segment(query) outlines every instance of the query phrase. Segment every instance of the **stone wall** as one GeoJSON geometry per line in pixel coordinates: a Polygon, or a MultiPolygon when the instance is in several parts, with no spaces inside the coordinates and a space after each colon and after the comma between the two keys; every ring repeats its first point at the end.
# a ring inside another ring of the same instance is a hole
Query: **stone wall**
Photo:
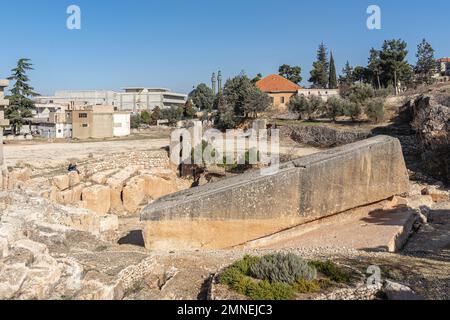
{"type": "Polygon", "coordinates": [[[346,211],[347,210],[386,199],[392,196],[408,192],[408,177],[400,144],[397,139],[383,136],[373,138],[295,160],[282,165],[278,173],[270,176],[264,176],[257,171],[178,193],[161,199],[147,206],[141,213],[141,219],[147,222],[144,234],[147,248],[155,250],[227,248],[290,228],[303,223],[346,211]]]}

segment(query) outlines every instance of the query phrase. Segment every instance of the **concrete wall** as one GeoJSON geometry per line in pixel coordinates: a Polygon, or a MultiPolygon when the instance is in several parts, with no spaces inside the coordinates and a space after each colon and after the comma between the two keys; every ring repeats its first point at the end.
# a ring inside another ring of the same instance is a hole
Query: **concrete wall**
{"type": "Polygon", "coordinates": [[[141,212],[141,219],[147,222],[144,234],[147,248],[155,250],[226,248],[244,243],[313,220],[386,199],[394,195],[406,193],[410,187],[401,147],[399,140],[389,137],[379,136],[373,138],[302,158],[282,165],[278,173],[271,176],[262,176],[259,171],[252,172],[215,183],[178,193],[159,200],[148,206],[141,212]]]}
{"type": "Polygon", "coordinates": [[[113,116],[113,134],[115,137],[119,137],[126,136],[130,135],[131,126],[130,115],[129,113],[114,113],[113,116]]]}
{"type": "Polygon", "coordinates": [[[322,98],[322,100],[327,101],[329,97],[335,96],[339,96],[339,89],[301,89],[298,91],[298,95],[307,97],[312,96],[318,96],[322,98]]]}
{"type": "Polygon", "coordinates": [[[93,112],[92,116],[91,137],[99,139],[113,137],[113,114],[111,113],[99,113],[93,112]]]}
{"type": "Polygon", "coordinates": [[[90,111],[81,110],[77,110],[72,112],[72,122],[73,126],[72,137],[78,139],[87,139],[91,137],[92,116],[92,112],[90,111]],[[84,114],[88,115],[85,117],[80,115],[84,115],[84,114]]]}

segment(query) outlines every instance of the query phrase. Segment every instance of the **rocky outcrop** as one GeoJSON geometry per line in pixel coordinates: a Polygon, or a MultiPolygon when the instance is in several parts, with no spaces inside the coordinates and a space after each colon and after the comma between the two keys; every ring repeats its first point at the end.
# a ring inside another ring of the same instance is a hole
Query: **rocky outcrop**
{"type": "Polygon", "coordinates": [[[323,126],[318,126],[298,125],[296,126],[289,126],[281,128],[281,133],[288,136],[293,140],[300,143],[315,147],[326,148],[341,146],[368,138],[371,134],[367,132],[344,131],[323,126]]]}
{"type": "Polygon", "coordinates": [[[434,96],[422,95],[409,104],[412,112],[412,128],[416,131],[418,138],[422,161],[422,167],[423,171],[434,178],[450,184],[450,107],[441,103],[441,100],[434,96]]]}

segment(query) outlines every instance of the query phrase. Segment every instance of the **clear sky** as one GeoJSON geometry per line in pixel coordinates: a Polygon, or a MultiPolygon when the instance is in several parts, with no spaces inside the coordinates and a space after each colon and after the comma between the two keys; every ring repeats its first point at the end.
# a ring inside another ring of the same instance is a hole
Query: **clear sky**
{"type": "Polygon", "coordinates": [[[302,66],[302,77],[307,80],[318,44],[323,41],[334,54],[339,72],[348,59],[352,65],[365,64],[371,47],[380,47],[384,39],[401,38],[409,42],[410,62],[414,64],[417,45],[424,36],[435,48],[437,57],[450,56],[450,29],[449,25],[450,1],[446,0],[320,0],[126,0],[24,0],[18,1],[0,0],[0,78],[8,77],[18,58],[25,57],[32,59],[36,70],[31,73],[32,83],[40,94],[53,94],[55,90],[70,89],[118,89],[125,86],[162,86],[177,91],[188,92],[195,85],[201,82],[210,83],[211,73],[221,67],[225,79],[244,71],[251,77],[260,72],[264,75],[277,72],[278,66],[284,63],[302,66]],[[380,5],[382,12],[382,30],[367,30],[367,7],[371,4],[380,5]],[[81,30],[66,29],[67,7],[73,3],[81,8],[81,30]]]}

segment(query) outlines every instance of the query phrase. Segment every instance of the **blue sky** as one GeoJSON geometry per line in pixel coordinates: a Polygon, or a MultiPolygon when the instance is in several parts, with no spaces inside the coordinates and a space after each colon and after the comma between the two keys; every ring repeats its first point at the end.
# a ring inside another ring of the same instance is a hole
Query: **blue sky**
{"type": "Polygon", "coordinates": [[[260,72],[264,75],[277,72],[278,66],[284,63],[302,66],[302,77],[307,80],[318,44],[323,41],[334,54],[339,71],[348,59],[352,65],[365,64],[371,47],[380,47],[384,39],[401,38],[409,42],[410,63],[415,63],[416,46],[424,37],[432,43],[438,57],[450,55],[448,16],[450,9],[450,0],[411,1],[403,0],[327,0],[317,1],[295,0],[103,0],[24,0],[20,1],[0,0],[0,27],[2,38],[0,48],[0,78],[7,78],[19,57],[32,58],[36,70],[31,73],[32,83],[40,94],[52,94],[57,89],[118,89],[124,86],[164,86],[176,91],[188,92],[196,84],[209,81],[212,72],[221,67],[225,79],[244,70],[250,77],[260,72]],[[382,11],[382,30],[369,31],[366,27],[366,10],[369,4],[378,4],[382,11]],[[68,30],[66,8],[73,3],[81,7],[82,14],[82,30],[68,30]]]}

